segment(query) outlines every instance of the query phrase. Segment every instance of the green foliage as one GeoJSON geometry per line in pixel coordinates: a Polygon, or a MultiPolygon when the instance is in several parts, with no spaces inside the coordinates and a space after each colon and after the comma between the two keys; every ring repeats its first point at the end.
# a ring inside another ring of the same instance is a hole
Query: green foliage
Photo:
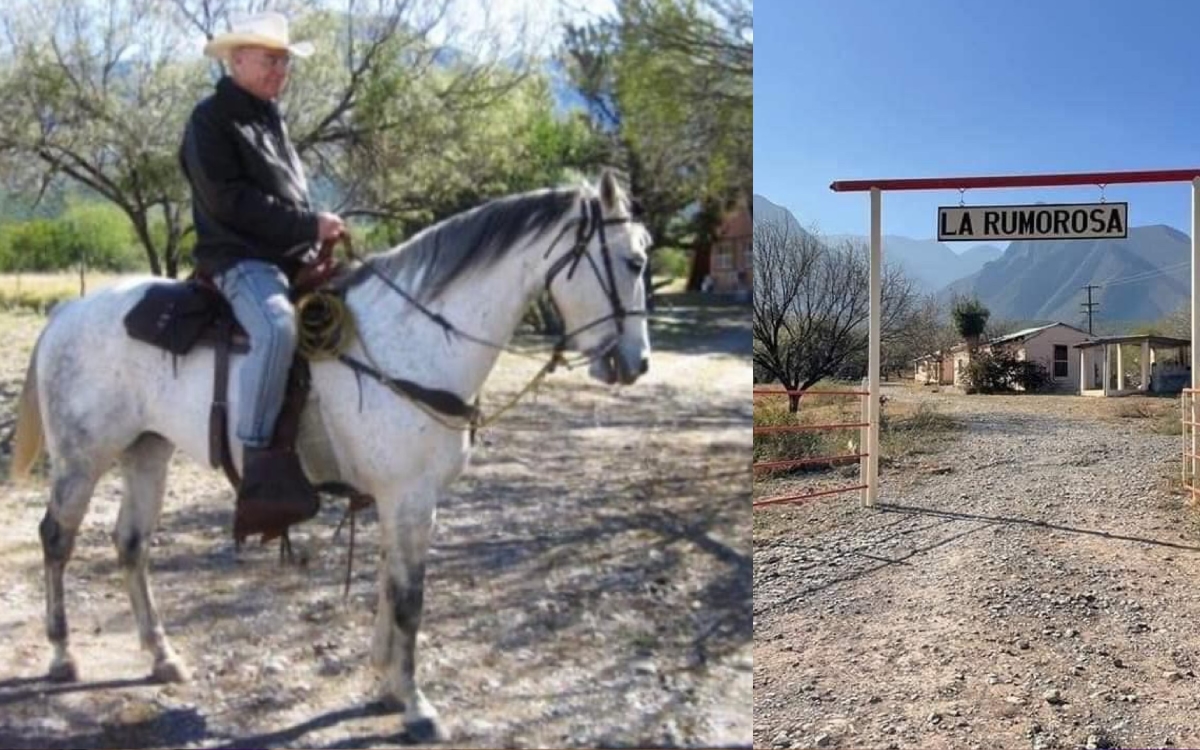
{"type": "Polygon", "coordinates": [[[110,204],[90,203],[72,205],[57,222],[64,226],[67,239],[65,265],[77,264],[82,258],[88,268],[118,272],[137,270],[145,267],[145,256],[143,251],[136,246],[137,240],[127,217],[116,207],[110,204]]]}
{"type": "Polygon", "coordinates": [[[952,315],[955,327],[959,334],[968,341],[977,341],[986,329],[990,311],[976,298],[957,298],[954,302],[952,309],[952,315]]]}
{"type": "MultiPolygon", "coordinates": [[[[697,270],[707,269],[709,252],[722,219],[741,200],[748,200],[752,191],[752,42],[749,37],[751,3],[738,0],[617,0],[616,16],[582,26],[568,26],[562,57],[573,84],[586,101],[594,130],[610,139],[614,153],[629,174],[632,190],[644,204],[647,226],[661,244],[693,248],[697,270]]],[[[699,285],[703,273],[692,273],[689,284],[699,285]]]]}
{"type": "Polygon", "coordinates": [[[676,248],[656,248],[651,256],[652,273],[656,276],[670,278],[681,278],[687,275],[689,264],[688,254],[676,248]]]}
{"type": "Polygon", "coordinates": [[[71,241],[66,226],[54,220],[36,219],[5,226],[0,234],[0,270],[51,271],[68,267],[71,261],[69,256],[71,241]]]}
{"type": "Polygon", "coordinates": [[[976,352],[964,370],[963,375],[964,390],[968,393],[981,393],[988,394],[1020,391],[1032,393],[1045,390],[1053,382],[1048,370],[1041,362],[1017,359],[1011,352],[1002,351],[998,352],[976,352]]]}
{"type": "Polygon", "coordinates": [[[61,216],[53,219],[37,219],[0,226],[0,271],[46,272],[77,268],[82,260],[87,268],[117,272],[137,270],[145,267],[145,255],[139,247],[127,217],[113,205],[97,202],[71,204],[61,216]]]}

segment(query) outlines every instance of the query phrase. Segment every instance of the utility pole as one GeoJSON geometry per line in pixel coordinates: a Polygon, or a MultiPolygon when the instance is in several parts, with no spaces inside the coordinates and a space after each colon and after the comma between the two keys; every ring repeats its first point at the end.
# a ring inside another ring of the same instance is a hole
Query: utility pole
{"type": "Polygon", "coordinates": [[[1082,305],[1088,317],[1088,332],[1089,336],[1093,334],[1093,309],[1099,306],[1098,302],[1092,302],[1092,289],[1100,289],[1100,286],[1090,284],[1083,287],[1087,291],[1088,301],[1082,305]]]}

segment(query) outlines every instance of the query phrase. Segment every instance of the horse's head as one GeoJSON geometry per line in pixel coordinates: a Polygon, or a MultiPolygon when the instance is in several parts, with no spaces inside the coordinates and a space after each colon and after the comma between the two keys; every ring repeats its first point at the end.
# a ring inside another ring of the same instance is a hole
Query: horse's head
{"type": "Polygon", "coordinates": [[[621,189],[612,173],[605,171],[596,190],[584,190],[582,210],[572,250],[554,264],[548,278],[549,292],[562,317],[570,347],[591,357],[590,375],[604,382],[631,384],[649,369],[650,348],[645,306],[646,300],[643,272],[647,263],[651,237],[635,215],[634,206],[621,189]]]}

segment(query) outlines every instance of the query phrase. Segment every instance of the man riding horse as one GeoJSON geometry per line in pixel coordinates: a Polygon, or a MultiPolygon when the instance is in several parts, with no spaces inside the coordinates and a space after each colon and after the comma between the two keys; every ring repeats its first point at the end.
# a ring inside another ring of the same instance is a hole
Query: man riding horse
{"type": "Polygon", "coordinates": [[[346,231],[341,217],[312,209],[303,167],[290,140],[276,101],[287,81],[293,57],[308,57],[314,51],[310,42],[290,43],[287,18],[277,13],[263,13],[246,18],[207,43],[204,54],[223,61],[229,73],[217,82],[214,93],[196,105],[187,123],[179,155],[182,168],[191,186],[196,237],[194,259],[197,276],[209,277],[228,302],[251,342],[241,373],[241,393],[245,395],[236,434],[244,446],[242,479],[238,494],[233,534],[238,538],[261,533],[267,535],[317,514],[318,495],[306,476],[292,447],[271,445],[297,343],[297,324],[289,293],[299,272],[317,259],[319,243],[335,240],[346,231]]]}

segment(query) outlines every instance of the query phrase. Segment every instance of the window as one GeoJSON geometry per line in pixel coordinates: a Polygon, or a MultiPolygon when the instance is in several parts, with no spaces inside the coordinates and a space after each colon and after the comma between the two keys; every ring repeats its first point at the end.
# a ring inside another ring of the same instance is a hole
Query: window
{"type": "Polygon", "coordinates": [[[732,252],[728,247],[720,246],[714,250],[712,266],[714,270],[723,271],[728,271],[734,268],[732,252]]]}
{"type": "Polygon", "coordinates": [[[1068,346],[1064,345],[1054,345],[1053,377],[1058,378],[1067,378],[1069,374],[1068,346]]]}

